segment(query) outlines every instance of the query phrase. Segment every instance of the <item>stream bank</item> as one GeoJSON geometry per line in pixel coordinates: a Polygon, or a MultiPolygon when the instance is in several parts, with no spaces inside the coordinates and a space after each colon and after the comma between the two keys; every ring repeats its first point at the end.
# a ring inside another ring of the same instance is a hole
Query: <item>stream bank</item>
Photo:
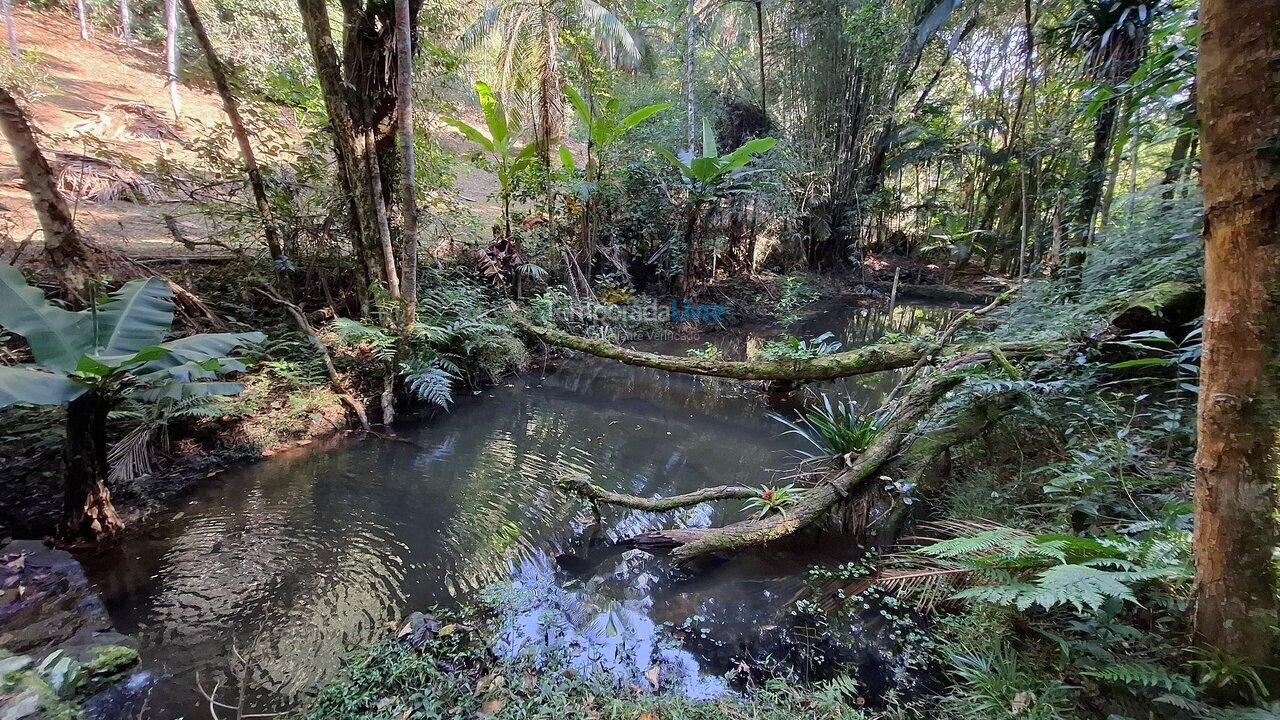
{"type": "MultiPolygon", "coordinates": [[[[660,494],[710,485],[727,476],[754,486],[777,483],[796,444],[767,415],[772,408],[789,412],[790,403],[771,407],[759,394],[728,384],[584,359],[564,359],[547,368],[458,399],[450,412],[399,428],[399,439],[340,439],[225,472],[216,483],[198,487],[174,519],[145,527],[116,546],[80,556],[119,627],[140,640],[144,667],[175,676],[159,690],[153,707],[173,715],[192,715],[201,704],[194,682],[197,670],[207,684],[240,676],[229,657],[233,642],[251,660],[245,676],[250,707],[265,712],[305,703],[316,685],[336,676],[345,647],[368,643],[404,613],[435,606],[458,607],[495,582],[552,590],[582,592],[572,604],[580,629],[626,627],[643,637],[655,637],[698,617],[679,638],[685,677],[724,673],[756,647],[766,656],[773,640],[748,641],[798,591],[797,580],[813,562],[843,562],[849,550],[820,538],[775,556],[748,555],[699,575],[657,573],[650,561],[609,548],[608,541],[656,527],[713,525],[740,514],[738,507],[693,509],[669,520],[612,512],[595,531],[589,509],[554,489],[558,478],[578,474],[629,492],[660,494]],[[580,544],[595,535],[605,545],[580,544]]],[[[877,339],[887,331],[931,334],[952,312],[903,306],[891,321],[874,308],[833,311],[788,328],[806,336],[832,330],[851,347],[877,339]]],[[[895,382],[887,374],[831,385],[871,405],[895,382]]],[[[764,338],[743,329],[707,336],[726,357],[744,356],[764,338]]],[[[683,673],[663,670],[672,681],[683,673]]]]}

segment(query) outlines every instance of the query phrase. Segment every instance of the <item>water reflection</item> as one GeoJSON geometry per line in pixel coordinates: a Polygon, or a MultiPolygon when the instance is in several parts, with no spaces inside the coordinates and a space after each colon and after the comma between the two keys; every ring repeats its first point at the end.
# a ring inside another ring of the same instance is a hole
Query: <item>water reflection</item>
{"type": "MultiPolygon", "coordinates": [[[[683,625],[696,616],[714,623],[719,643],[754,634],[796,589],[795,570],[833,549],[811,544],[788,556],[745,555],[696,577],[672,574],[663,562],[606,547],[603,559],[582,545],[592,514],[554,488],[560,476],[587,476],[600,485],[642,495],[679,493],[714,483],[771,483],[785,467],[790,442],[767,417],[768,401],[731,383],[676,375],[590,359],[576,359],[459,401],[452,412],[420,427],[406,429],[402,440],[341,441],[321,451],[301,451],[219,476],[190,500],[181,517],[97,556],[82,558],[120,630],[139,636],[147,668],[174,675],[152,704],[153,717],[197,716],[203,710],[194,679],[225,681],[233,644],[251,659],[249,705],[257,711],[295,706],[317,683],[334,676],[344,650],[368,641],[407,610],[450,604],[495,581],[511,579],[531,597],[554,598],[563,621],[552,624],[565,642],[583,647],[583,663],[612,658],[620,682],[637,683],[656,662],[669,681],[696,695],[715,694],[723,685],[698,671],[722,672],[733,653],[692,642],[680,647],[660,638],[659,624],[683,625]]],[[[694,507],[665,517],[611,510],[596,538],[614,539],[662,526],[705,526],[742,517],[736,505],[694,507]]],[[[848,347],[883,336],[886,324],[856,310],[804,322],[790,331],[803,336],[834,329],[848,347]]],[[[544,605],[515,606],[504,640],[509,648],[529,649],[533,614],[546,634],[544,605]]],[[[951,313],[901,308],[892,319],[893,333],[924,333],[951,313]]],[[[873,403],[894,384],[892,376],[842,381],[838,389],[873,403]]],[[[726,353],[744,354],[756,331],[717,338],[726,353]]]]}

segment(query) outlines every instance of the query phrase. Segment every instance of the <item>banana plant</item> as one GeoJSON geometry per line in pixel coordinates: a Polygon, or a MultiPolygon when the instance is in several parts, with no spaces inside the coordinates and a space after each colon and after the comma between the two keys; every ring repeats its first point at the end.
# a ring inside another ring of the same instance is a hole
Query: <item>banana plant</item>
{"type": "Polygon", "coordinates": [[[528,166],[537,153],[534,143],[520,144],[524,132],[515,117],[509,113],[494,91],[484,82],[476,81],[475,85],[481,109],[485,119],[487,133],[457,118],[445,116],[442,120],[462,133],[467,139],[480,146],[492,161],[499,181],[499,194],[502,207],[505,239],[509,241],[512,237],[510,208],[516,175],[528,166]]]}
{"type": "Polygon", "coordinates": [[[668,148],[654,146],[655,150],[679,172],[687,190],[686,208],[688,213],[684,235],[685,251],[684,281],[686,285],[692,281],[699,265],[701,250],[697,243],[697,233],[703,209],[706,205],[732,195],[751,191],[760,184],[751,177],[759,171],[746,169],[757,157],[773,148],[777,142],[776,138],[768,137],[749,140],[728,154],[721,155],[717,146],[716,137],[708,119],[704,118],[702,129],[702,155],[695,157],[688,155],[682,158],[668,148]]]}
{"type": "MultiPolygon", "coordinates": [[[[652,116],[670,107],[670,102],[648,105],[622,117],[619,100],[610,97],[601,107],[589,102],[574,88],[566,85],[564,91],[580,123],[587,130],[586,165],[583,172],[582,197],[585,202],[580,233],[586,286],[590,287],[592,259],[595,255],[597,193],[601,176],[598,157],[599,151],[611,146],[633,129],[652,116]]],[[[573,176],[577,171],[572,154],[562,145],[559,152],[563,168],[573,176]]]]}
{"type": "Polygon", "coordinates": [[[238,347],[264,339],[258,332],[202,334],[166,341],[174,317],[171,291],[165,283],[152,279],[127,282],[109,297],[94,301],[89,309],[73,312],[50,303],[39,289],[29,286],[17,268],[0,264],[0,327],[26,339],[34,362],[0,367],[0,409],[16,403],[66,406],[64,535],[69,538],[98,539],[123,528],[107,487],[107,413],[126,398],[149,402],[235,394],[244,388],[238,383],[220,381],[220,374],[245,370],[242,362],[226,356],[238,347]]]}

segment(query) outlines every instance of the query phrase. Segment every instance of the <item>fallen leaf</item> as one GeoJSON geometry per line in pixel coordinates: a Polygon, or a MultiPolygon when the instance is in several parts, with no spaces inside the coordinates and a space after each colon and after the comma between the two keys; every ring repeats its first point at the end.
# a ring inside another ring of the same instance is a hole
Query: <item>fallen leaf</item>
{"type": "Polygon", "coordinates": [[[303,439],[297,441],[296,444],[298,446],[305,446],[309,445],[313,443],[313,439],[303,439]]]}
{"type": "Polygon", "coordinates": [[[659,716],[653,713],[646,712],[640,715],[636,720],[660,720],[659,716]]]}
{"type": "Polygon", "coordinates": [[[269,449],[265,449],[260,452],[262,457],[272,457],[277,453],[273,450],[269,449]]]}
{"type": "Polygon", "coordinates": [[[1036,701],[1036,695],[1030,691],[1023,691],[1016,694],[1013,700],[1010,708],[1013,715],[1020,715],[1026,712],[1036,701]]]}
{"type": "Polygon", "coordinates": [[[484,701],[480,713],[484,716],[493,716],[499,713],[507,703],[506,698],[495,698],[484,701]]]}
{"type": "Polygon", "coordinates": [[[182,519],[185,515],[185,512],[181,511],[179,511],[173,516],[172,520],[175,521],[182,519]]]}
{"type": "Polygon", "coordinates": [[[659,681],[660,669],[659,665],[656,664],[644,673],[645,678],[650,682],[654,689],[659,689],[659,681]]]}

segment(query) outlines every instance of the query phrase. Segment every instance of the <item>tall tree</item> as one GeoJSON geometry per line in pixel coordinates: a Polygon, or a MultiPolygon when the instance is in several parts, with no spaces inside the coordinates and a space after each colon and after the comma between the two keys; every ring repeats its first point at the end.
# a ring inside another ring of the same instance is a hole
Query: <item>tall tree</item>
{"type": "Polygon", "coordinates": [[[56,188],[50,165],[40,150],[30,123],[14,97],[7,89],[0,87],[0,128],[11,148],[43,232],[45,250],[51,265],[67,293],[74,297],[85,298],[87,284],[97,270],[97,256],[76,229],[73,217],[64,199],[56,188]]]}
{"type": "MultiPolygon", "coordinates": [[[[398,72],[395,50],[395,11],[393,3],[353,0],[342,0],[344,40],[341,56],[333,39],[327,6],[324,0],[298,0],[304,28],[313,55],[339,163],[339,181],[348,197],[354,250],[368,283],[381,283],[393,298],[400,299],[400,289],[393,243],[390,232],[388,206],[395,198],[386,191],[395,186],[389,174],[398,164],[396,79],[398,72]]],[[[418,3],[410,0],[410,18],[415,19],[418,3]]]]}
{"type": "Polygon", "coordinates": [[[90,39],[90,34],[88,20],[88,9],[86,4],[86,0],[76,0],[76,5],[79,27],[80,39],[86,41],[90,39]]]}
{"type": "Polygon", "coordinates": [[[185,14],[205,57],[243,160],[257,209],[262,221],[265,240],[273,263],[279,263],[284,255],[265,185],[248,132],[239,109],[239,103],[231,88],[228,69],[218,56],[199,16],[193,0],[181,0],[185,14]]]}
{"type": "Polygon", "coordinates": [[[180,116],[180,100],[178,90],[179,53],[178,40],[179,27],[178,22],[178,0],[165,0],[166,46],[166,86],[175,120],[180,116]]]}
{"type": "Polygon", "coordinates": [[[20,53],[14,21],[13,15],[12,0],[0,0],[0,12],[3,16],[9,50],[12,56],[18,57],[20,53]]]}
{"type": "Polygon", "coordinates": [[[1201,41],[1197,84],[1202,137],[1202,172],[1205,200],[1205,272],[1206,296],[1196,469],[1194,558],[1196,563],[1197,631],[1208,645],[1232,656],[1263,663],[1273,648],[1277,614],[1275,497],[1277,428],[1280,424],[1280,179],[1275,150],[1280,138],[1280,75],[1280,0],[1203,0],[1200,5],[1201,41]]]}
{"type": "Polygon", "coordinates": [[[414,32],[409,0],[396,0],[396,52],[398,69],[397,88],[402,173],[401,208],[404,248],[401,279],[404,308],[404,338],[412,336],[416,318],[418,249],[417,226],[416,176],[414,158],[414,126],[412,94],[413,83],[412,62],[414,32]]]}
{"type": "Polygon", "coordinates": [[[1079,286],[1085,258],[1083,250],[1091,244],[1096,219],[1102,206],[1103,194],[1109,177],[1108,164],[1114,141],[1125,120],[1130,105],[1120,86],[1136,72],[1147,48],[1153,18],[1163,0],[1087,0],[1065,23],[1068,47],[1083,51],[1086,69],[1096,86],[1095,91],[1102,96],[1094,114],[1093,138],[1077,209],[1075,234],[1072,244],[1075,250],[1065,259],[1068,285],[1079,286]]]}
{"type": "Polygon", "coordinates": [[[498,0],[464,33],[461,43],[464,48],[472,48],[486,41],[497,42],[495,61],[499,74],[497,85],[499,93],[509,98],[513,92],[531,93],[536,113],[534,139],[544,166],[549,166],[551,148],[559,137],[563,118],[562,95],[564,73],[561,55],[564,50],[577,48],[569,36],[574,32],[583,32],[611,57],[619,57],[623,65],[631,66],[639,62],[640,53],[638,40],[614,13],[594,0],[498,0]]]}
{"type": "Polygon", "coordinates": [[[132,21],[130,8],[128,0],[119,0],[120,28],[121,39],[128,45],[132,46],[133,42],[132,21]]]}

